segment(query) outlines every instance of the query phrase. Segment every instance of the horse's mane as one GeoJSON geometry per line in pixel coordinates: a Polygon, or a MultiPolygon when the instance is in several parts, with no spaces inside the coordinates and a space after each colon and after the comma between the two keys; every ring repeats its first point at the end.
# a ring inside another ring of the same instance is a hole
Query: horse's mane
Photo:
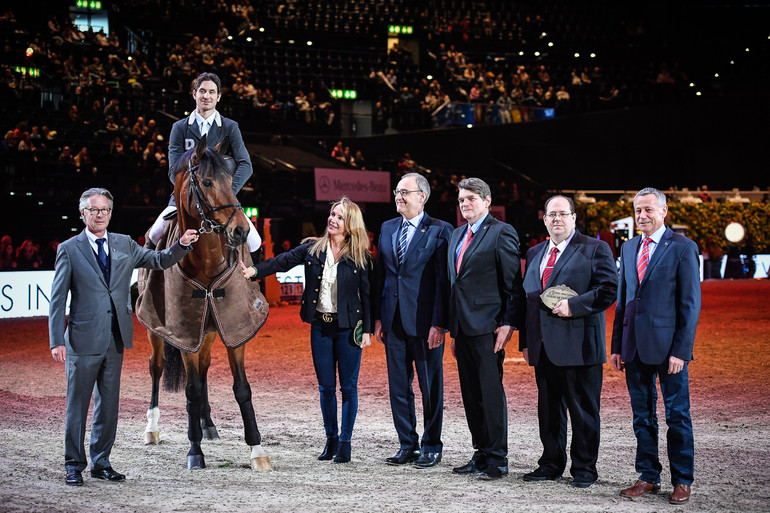
{"type": "MultiPolygon", "coordinates": [[[[198,163],[199,167],[197,171],[197,176],[212,178],[216,180],[223,179],[232,175],[228,172],[228,165],[223,156],[209,148],[207,148],[198,163]]],[[[190,159],[194,154],[195,148],[184,153],[175,163],[172,170],[174,176],[187,169],[187,165],[190,159]]]]}

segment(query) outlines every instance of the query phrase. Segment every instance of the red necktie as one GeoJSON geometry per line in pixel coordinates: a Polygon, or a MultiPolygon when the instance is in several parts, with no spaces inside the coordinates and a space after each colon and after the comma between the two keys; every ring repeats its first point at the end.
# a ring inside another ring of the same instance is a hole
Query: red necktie
{"type": "Polygon", "coordinates": [[[466,238],[458,256],[456,264],[456,272],[459,272],[460,266],[465,252],[470,243],[473,238],[473,232],[469,226],[466,238]]]}
{"type": "Polygon", "coordinates": [[[553,268],[555,264],[557,254],[559,250],[554,246],[551,251],[545,268],[543,272],[542,281],[542,287],[544,290],[552,272],[553,268]]]}
{"type": "Polygon", "coordinates": [[[643,240],[643,244],[642,251],[637,264],[637,271],[639,282],[641,282],[645,274],[649,261],[649,245],[652,239],[646,236],[643,240]]]}

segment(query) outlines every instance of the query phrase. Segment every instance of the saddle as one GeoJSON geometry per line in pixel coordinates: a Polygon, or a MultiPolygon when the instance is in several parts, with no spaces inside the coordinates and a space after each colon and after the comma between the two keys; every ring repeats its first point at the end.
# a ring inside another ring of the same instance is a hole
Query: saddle
{"type": "MultiPolygon", "coordinates": [[[[266,322],[268,315],[268,305],[257,283],[243,278],[238,264],[242,259],[246,265],[251,265],[251,257],[245,244],[233,250],[228,268],[207,287],[184,272],[178,263],[166,270],[156,270],[140,269],[138,279],[138,298],[136,304],[136,312],[139,322],[151,332],[176,348],[189,353],[198,352],[207,333],[217,332],[225,346],[235,348],[251,340],[266,322]]],[[[167,221],[163,235],[157,245],[157,250],[165,249],[177,241],[180,235],[176,219],[167,221]]]]}

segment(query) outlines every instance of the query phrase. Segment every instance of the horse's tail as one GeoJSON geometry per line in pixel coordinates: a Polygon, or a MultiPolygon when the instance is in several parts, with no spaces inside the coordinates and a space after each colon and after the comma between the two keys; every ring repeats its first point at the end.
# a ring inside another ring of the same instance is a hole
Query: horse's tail
{"type": "Polygon", "coordinates": [[[168,343],[164,341],[164,383],[163,383],[165,391],[176,392],[181,390],[186,377],[185,369],[183,363],[180,350],[168,343]]]}

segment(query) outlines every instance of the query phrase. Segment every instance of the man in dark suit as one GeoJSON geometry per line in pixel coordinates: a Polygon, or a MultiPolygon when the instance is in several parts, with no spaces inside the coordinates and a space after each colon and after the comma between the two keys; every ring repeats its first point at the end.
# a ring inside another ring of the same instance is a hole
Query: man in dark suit
{"type": "Polygon", "coordinates": [[[534,367],[538,394],[538,411],[540,438],[544,448],[537,469],[522,476],[525,481],[555,480],[561,476],[566,466],[567,410],[572,423],[571,464],[571,486],[585,488],[594,483],[598,476],[596,468],[600,438],[600,405],[603,371],[606,360],[605,310],[615,301],[617,290],[617,271],[610,247],[604,242],[584,235],[575,230],[576,216],[572,199],[555,195],[546,201],[544,220],[550,239],[528,250],[523,285],[527,297],[526,320],[520,332],[520,347],[527,362],[534,367]],[[544,290],[560,285],[571,288],[577,295],[559,301],[549,308],[540,298],[544,290]]]}
{"type": "Polygon", "coordinates": [[[375,335],[386,347],[387,364],[391,409],[401,448],[395,455],[386,459],[387,464],[400,465],[412,462],[415,467],[422,468],[434,466],[441,461],[442,449],[441,435],[443,412],[443,362],[445,330],[447,323],[448,280],[446,272],[448,243],[452,229],[448,223],[430,217],[423,208],[430,195],[430,187],[426,178],[416,173],[410,173],[403,176],[394,191],[396,208],[401,216],[383,223],[378,245],[379,253],[375,264],[373,298],[375,320],[375,335]],[[416,417],[412,384],[416,368],[423,406],[424,428],[421,444],[416,429],[416,417]]]}
{"type": "Polygon", "coordinates": [[[65,451],[66,485],[83,485],[82,472],[87,465],[84,443],[86,420],[92,393],[94,397],[94,410],[90,442],[91,474],[94,478],[121,482],[126,476],[113,470],[109,459],[117,428],[120,379],[124,348],[132,348],[133,330],[130,290],[130,279],[134,268],[166,269],[182,259],[198,236],[195,230],[187,230],[178,243],[161,253],[142,248],[128,236],[107,232],[113,205],[113,197],[107,189],[93,188],[84,192],[80,198],[79,209],[86,225],[84,232],[58,245],[49,309],[49,335],[51,352],[55,361],[65,363],[67,382],[67,405],[65,435],[65,451]],[[71,293],[69,317],[65,328],[65,315],[67,296],[71,293]]]}
{"type": "MultiPolygon", "coordinates": [[[[218,75],[206,71],[197,77],[193,86],[192,96],[196,103],[196,108],[188,117],[181,119],[173,124],[169,140],[169,180],[175,185],[176,163],[185,152],[195,147],[205,134],[207,147],[212,148],[228,137],[234,161],[234,169],[232,179],[232,192],[236,196],[253,173],[253,169],[249,154],[246,148],[237,122],[223,116],[216,110],[217,103],[221,100],[222,85],[218,75]]],[[[173,194],[169,205],[161,214],[150,229],[150,241],[156,244],[164,229],[164,217],[176,209],[173,194]]],[[[249,219],[250,230],[247,242],[251,253],[255,252],[260,248],[261,238],[249,219]]]]}
{"type": "Polygon", "coordinates": [[[461,214],[468,223],[453,231],[448,250],[448,266],[451,286],[449,304],[449,327],[452,338],[452,351],[456,358],[463,402],[475,452],[468,464],[452,469],[457,474],[477,474],[480,479],[489,480],[498,479],[508,474],[507,443],[507,404],[502,382],[505,345],[522,321],[523,295],[521,280],[518,233],[511,225],[498,221],[490,215],[491,195],[489,185],[477,178],[468,178],[460,181],[458,198],[461,214]]]}
{"type": "Polygon", "coordinates": [[[694,444],[690,409],[688,363],[692,359],[694,339],[701,306],[701,296],[698,251],[697,244],[683,235],[675,233],[663,224],[667,211],[666,196],[656,188],[644,188],[634,198],[634,217],[642,234],[624,243],[621,249],[620,278],[611,346],[611,363],[616,370],[625,370],[633,414],[634,431],[637,439],[636,471],[641,475],[634,485],[621,491],[619,495],[630,498],[660,491],[661,466],[658,453],[658,436],[656,379],[660,381],[660,388],[666,408],[667,444],[673,490],[668,502],[682,504],[689,500],[694,471],[694,444]]]}

